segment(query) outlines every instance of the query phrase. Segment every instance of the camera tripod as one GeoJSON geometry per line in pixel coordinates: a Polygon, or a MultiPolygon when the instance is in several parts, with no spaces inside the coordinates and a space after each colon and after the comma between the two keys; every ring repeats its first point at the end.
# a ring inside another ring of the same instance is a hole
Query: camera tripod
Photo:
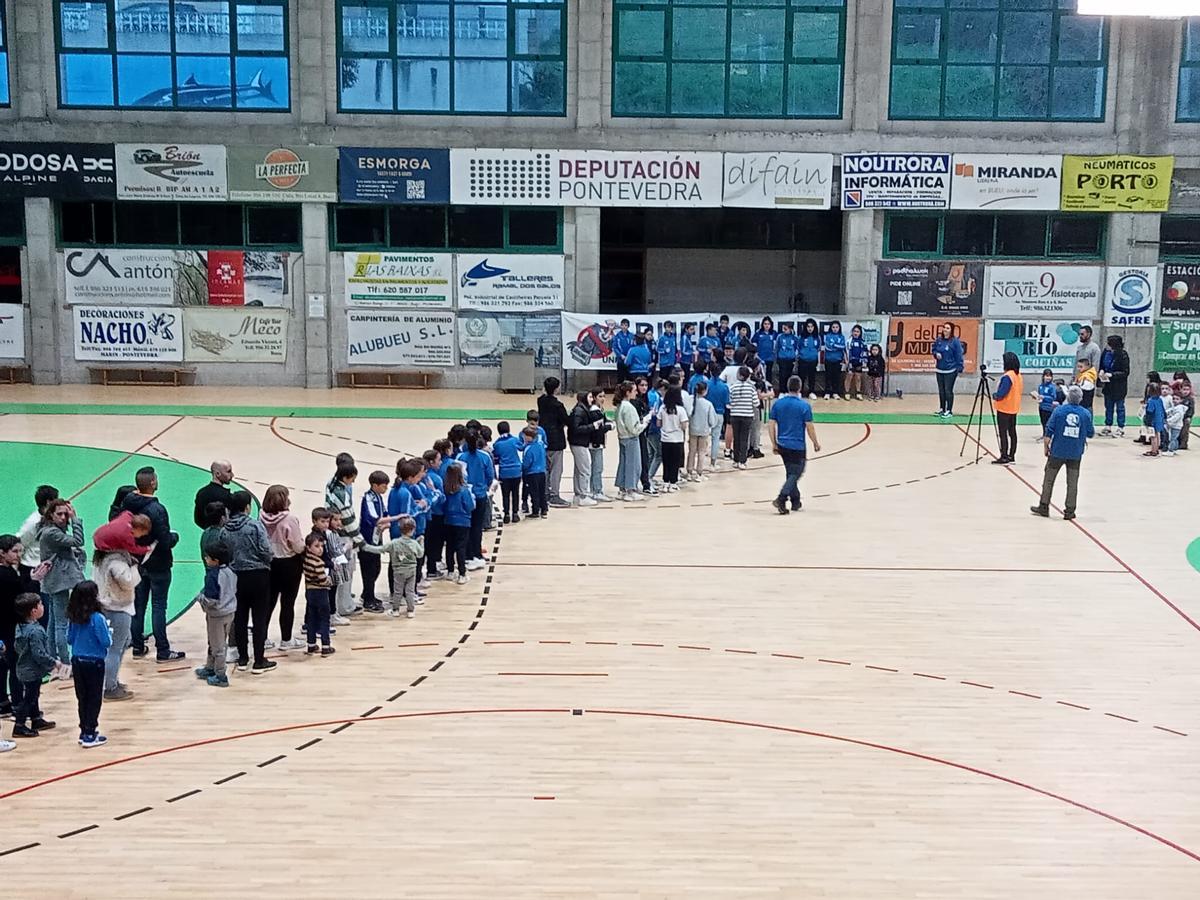
{"type": "Polygon", "coordinates": [[[960,458],[964,455],[967,442],[971,437],[971,430],[973,423],[975,428],[975,463],[978,464],[984,452],[982,441],[982,426],[985,403],[990,414],[998,445],[999,443],[999,430],[995,414],[989,377],[986,367],[981,364],[979,381],[965,429],[963,443],[960,449],[960,458]]]}

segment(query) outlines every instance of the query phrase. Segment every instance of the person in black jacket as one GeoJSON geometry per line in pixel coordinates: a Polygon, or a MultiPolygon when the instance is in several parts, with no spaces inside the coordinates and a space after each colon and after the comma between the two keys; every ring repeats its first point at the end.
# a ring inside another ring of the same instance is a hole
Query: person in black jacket
{"type": "Polygon", "coordinates": [[[552,376],[545,379],[544,385],[545,393],[539,397],[537,403],[540,425],[546,433],[547,451],[547,482],[548,504],[553,507],[565,507],[571,505],[561,498],[560,487],[563,471],[563,457],[567,444],[564,431],[568,423],[568,414],[563,404],[555,395],[561,384],[558,378],[552,376]]]}
{"type": "Polygon", "coordinates": [[[143,561],[141,569],[142,579],[135,590],[135,610],[132,626],[133,656],[138,659],[147,655],[144,626],[146,609],[150,605],[157,660],[161,662],[182,659],[186,653],[171,650],[166,629],[166,617],[173,562],[173,549],[178,541],[178,534],[171,531],[168,512],[155,495],[158,487],[157,475],[152,467],[144,467],[136,473],[136,492],[126,495],[122,509],[149,517],[152,525],[149,535],[139,539],[139,543],[145,546],[153,545],[154,549],[143,561]]]}
{"type": "Polygon", "coordinates": [[[15,633],[18,622],[15,601],[18,596],[25,593],[38,593],[38,586],[19,565],[23,547],[18,537],[10,534],[0,535],[0,640],[4,645],[4,650],[0,654],[0,716],[11,716],[14,706],[20,704],[23,697],[23,687],[16,674],[16,664],[15,633]]]}
{"type": "Polygon", "coordinates": [[[229,511],[232,492],[228,486],[234,479],[233,467],[229,461],[213,461],[210,466],[212,480],[198,491],[195,497],[194,510],[194,522],[198,528],[206,528],[206,508],[210,502],[221,502],[229,511]]]}
{"type": "Polygon", "coordinates": [[[599,502],[609,502],[613,499],[604,493],[603,484],[605,435],[615,427],[608,422],[603,408],[605,395],[603,390],[598,389],[591,394],[592,401],[589,411],[594,430],[590,440],[589,450],[591,467],[590,484],[590,497],[599,502]]]}
{"type": "Polygon", "coordinates": [[[1125,400],[1127,396],[1130,370],[1130,359],[1120,336],[1110,335],[1106,342],[1107,346],[1101,357],[1099,379],[1102,385],[1105,407],[1105,426],[1100,432],[1101,436],[1113,436],[1114,411],[1116,418],[1116,437],[1123,437],[1126,418],[1125,400]]]}
{"type": "Polygon", "coordinates": [[[581,391],[576,394],[577,401],[569,416],[567,439],[572,455],[574,467],[573,478],[574,502],[576,506],[594,506],[598,503],[591,495],[591,442],[601,423],[593,420],[591,413],[592,397],[591,392],[581,391]]]}

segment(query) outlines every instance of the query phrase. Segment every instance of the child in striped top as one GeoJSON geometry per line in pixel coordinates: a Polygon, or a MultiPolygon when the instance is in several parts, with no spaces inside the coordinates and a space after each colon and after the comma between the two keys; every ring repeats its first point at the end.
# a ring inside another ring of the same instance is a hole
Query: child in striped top
{"type": "Polygon", "coordinates": [[[307,653],[314,655],[317,651],[317,640],[319,635],[321,646],[321,656],[332,655],[335,651],[330,642],[330,593],[333,583],[325,558],[327,532],[313,531],[305,540],[304,574],[306,590],[305,628],[308,642],[307,653]]]}

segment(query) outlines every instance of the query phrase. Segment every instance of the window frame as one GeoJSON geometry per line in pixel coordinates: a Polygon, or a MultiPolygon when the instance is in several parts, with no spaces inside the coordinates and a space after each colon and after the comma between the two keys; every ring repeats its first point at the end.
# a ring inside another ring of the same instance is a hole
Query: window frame
{"type": "Polygon", "coordinates": [[[0,98],[0,109],[10,108],[12,104],[12,84],[11,55],[9,25],[7,19],[7,0],[0,0],[0,56],[2,63],[4,82],[6,89],[5,95],[0,98]]]}
{"type": "Polygon", "coordinates": [[[483,252],[517,254],[563,254],[563,208],[539,206],[502,206],[504,246],[482,248],[454,247],[450,246],[450,209],[461,204],[438,207],[446,211],[443,227],[443,244],[439,247],[418,247],[403,245],[392,246],[390,242],[391,217],[388,213],[393,209],[411,209],[413,205],[406,204],[400,205],[347,203],[328,205],[329,236],[329,250],[336,252],[363,252],[382,251],[386,252],[445,253],[483,252]],[[552,210],[556,213],[557,241],[556,246],[542,245],[512,245],[509,240],[509,213],[514,210],[522,211],[535,210],[552,210]],[[383,243],[339,243],[337,232],[337,211],[342,208],[383,210],[384,238],[383,243]]]}
{"type": "Polygon", "coordinates": [[[803,5],[794,0],[781,0],[771,5],[744,5],[734,0],[709,0],[614,0],[611,42],[611,89],[610,114],[615,118],[729,119],[766,120],[841,120],[845,115],[847,21],[849,0],[842,0],[839,4],[803,5]],[[735,10],[764,10],[781,8],[785,11],[784,46],[782,59],[770,63],[780,65],[783,71],[781,111],[777,114],[729,113],[731,80],[727,74],[730,67],[739,63],[753,65],[753,60],[734,60],[731,55],[732,19],[735,10]],[[679,8],[701,10],[724,9],[726,17],[724,57],[719,61],[726,73],[723,88],[723,113],[691,113],[670,111],[674,65],[701,62],[717,63],[717,59],[707,60],[684,57],[677,60],[673,57],[673,10],[679,8]],[[791,68],[800,65],[835,65],[840,68],[837,110],[835,114],[792,114],[787,111],[791,68]],[[617,70],[620,63],[662,64],[666,67],[665,88],[666,109],[660,111],[642,112],[620,112],[617,106],[617,70]],[[792,56],[796,14],[837,14],[839,18],[838,50],[836,60],[829,58],[792,56]],[[623,11],[664,12],[663,56],[622,55],[619,50],[621,15],[623,11]]]}
{"type": "Polygon", "coordinates": [[[1000,219],[1009,213],[973,213],[965,211],[934,212],[900,211],[885,214],[883,233],[882,257],[888,259],[943,259],[992,260],[1004,262],[1063,261],[1104,261],[1109,229],[1109,216],[1103,213],[1068,213],[1048,211],[1041,213],[1034,211],[1013,211],[1011,215],[1041,215],[1045,216],[1043,250],[1042,255],[1017,255],[944,253],[945,225],[947,215],[974,215],[987,216],[993,218],[991,245],[993,252],[997,245],[997,233],[1000,219]],[[1050,254],[1054,223],[1058,220],[1082,217],[1094,218],[1100,223],[1096,254],[1050,254]],[[889,248],[893,223],[902,218],[938,218],[937,247],[934,251],[894,251],[889,248]]]}
{"type": "Polygon", "coordinates": [[[1063,8],[1063,0],[1050,0],[1049,6],[1039,9],[1015,8],[1004,0],[990,0],[991,6],[951,6],[943,0],[941,5],[899,5],[893,0],[892,11],[887,104],[889,121],[923,121],[1078,122],[1098,123],[1105,122],[1108,110],[1107,95],[1109,75],[1111,29],[1108,17],[1101,18],[1101,103],[1099,115],[1094,117],[1053,117],[1050,110],[1055,91],[1055,76],[1060,69],[1094,68],[1098,63],[1084,61],[1058,60],[1061,23],[1064,17],[1078,15],[1076,8],[1063,8]],[[1048,63],[1003,62],[1001,58],[1004,28],[1004,14],[1009,13],[1035,13],[1046,12],[1051,13],[1050,58],[1048,63]],[[997,15],[996,47],[993,60],[989,63],[953,62],[948,59],[949,16],[956,13],[992,13],[997,15]],[[1000,70],[1006,68],[1048,69],[1047,102],[1046,118],[998,115],[1000,95],[1000,70]],[[992,115],[985,118],[977,116],[950,116],[945,113],[947,72],[951,66],[987,69],[994,75],[992,94],[992,115]],[[930,68],[936,67],[940,71],[939,88],[939,115],[897,115],[893,109],[893,90],[897,65],[930,68]],[[938,56],[936,60],[897,60],[898,19],[902,15],[936,15],[940,17],[938,56]]]}
{"type": "Polygon", "coordinates": [[[334,7],[335,47],[335,89],[338,114],[361,115],[514,116],[544,118],[564,118],[567,114],[567,90],[568,0],[452,0],[430,0],[430,4],[447,7],[450,31],[446,56],[402,56],[397,53],[396,12],[399,0],[336,0],[334,7]],[[456,63],[460,58],[454,54],[457,40],[454,29],[456,7],[460,6],[492,6],[506,10],[506,52],[504,57],[463,56],[462,60],[484,60],[503,61],[506,68],[506,108],[502,110],[455,110],[456,63]],[[349,108],[343,105],[341,73],[343,59],[370,60],[387,60],[392,66],[392,105],[390,109],[349,108]],[[448,75],[446,88],[448,100],[447,109],[422,108],[398,109],[396,90],[397,64],[401,61],[434,61],[446,63],[448,75]],[[558,111],[526,111],[513,109],[513,68],[517,63],[546,62],[559,64],[562,68],[562,105],[558,111]],[[383,9],[388,15],[388,47],[387,52],[347,51],[344,46],[343,9],[346,4],[361,7],[383,9]],[[560,20],[560,51],[557,55],[518,53],[516,49],[516,15],[519,10],[559,11],[560,20]]]}
{"type": "Polygon", "coordinates": [[[1193,253],[1178,252],[1165,249],[1162,240],[1162,225],[1169,220],[1176,221],[1185,221],[1194,223],[1197,235],[1195,243],[1200,248],[1200,213],[1197,214],[1181,214],[1173,215],[1165,214],[1160,217],[1159,250],[1159,261],[1173,263],[1194,263],[1200,256],[1200,249],[1193,253]]]}
{"type": "Polygon", "coordinates": [[[105,6],[108,41],[107,47],[65,47],[63,43],[62,22],[62,6],[73,0],[54,0],[52,8],[55,49],[56,102],[59,109],[151,112],[250,113],[290,114],[292,110],[291,4],[288,0],[271,4],[263,0],[217,0],[227,4],[231,18],[229,53],[214,53],[178,52],[174,24],[175,4],[185,0],[162,0],[170,3],[168,11],[173,26],[168,30],[170,50],[139,53],[118,50],[116,30],[116,0],[89,0],[105,6]],[[170,106],[155,107],[151,106],[122,105],[119,100],[118,59],[119,55],[140,56],[169,56],[171,63],[173,93],[176,86],[176,64],[179,56],[198,56],[229,60],[231,88],[231,106],[225,107],[181,106],[174,95],[170,106]],[[287,63],[288,101],[285,106],[238,106],[236,97],[237,61],[239,57],[281,58],[287,63]],[[109,59],[113,104],[69,104],[64,97],[62,57],[67,54],[103,56],[109,59]],[[243,50],[239,48],[236,20],[238,3],[278,7],[283,15],[283,51],[243,50]]]}
{"type": "Polygon", "coordinates": [[[1200,46],[1196,47],[1197,54],[1195,59],[1191,60],[1187,59],[1188,47],[1188,31],[1190,22],[1195,21],[1197,29],[1200,32],[1200,16],[1183,18],[1181,25],[1181,38],[1179,68],[1176,87],[1176,98],[1175,121],[1183,123],[1193,123],[1200,122],[1200,103],[1197,104],[1197,112],[1193,115],[1185,115],[1181,107],[1183,95],[1183,84],[1185,71],[1194,71],[1198,83],[1197,90],[1200,91],[1200,46]]]}
{"type": "Polygon", "coordinates": [[[55,201],[55,230],[57,245],[61,248],[163,249],[178,250],[224,250],[302,252],[303,230],[300,205],[287,203],[237,202],[226,202],[222,204],[200,201],[152,201],[175,206],[175,239],[174,243],[154,242],[125,242],[117,239],[117,213],[119,203],[134,206],[143,205],[145,201],[80,200],[80,201],[55,201]],[[241,213],[242,244],[219,244],[215,243],[195,244],[182,242],[181,218],[183,209],[200,209],[222,206],[239,206],[241,213]],[[93,222],[92,230],[94,235],[97,204],[109,204],[113,241],[104,243],[92,242],[66,241],[63,237],[63,207],[65,202],[89,204],[93,222]],[[276,207],[294,210],[297,217],[297,242],[291,243],[253,244],[249,242],[249,221],[248,210],[253,207],[276,207]]]}
{"type": "Polygon", "coordinates": [[[8,198],[0,202],[0,212],[4,211],[6,206],[10,206],[17,212],[11,218],[19,224],[19,231],[11,236],[0,233],[0,246],[9,246],[24,247],[27,242],[27,233],[23,198],[8,198]]]}

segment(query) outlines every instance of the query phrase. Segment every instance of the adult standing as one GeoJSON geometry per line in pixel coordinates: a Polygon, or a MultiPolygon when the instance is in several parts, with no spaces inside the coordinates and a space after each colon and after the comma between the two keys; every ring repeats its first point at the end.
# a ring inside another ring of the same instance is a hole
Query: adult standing
{"type": "Polygon", "coordinates": [[[590,459],[591,465],[590,488],[590,496],[598,502],[609,502],[613,499],[604,493],[603,484],[605,436],[614,427],[607,421],[604,409],[604,392],[600,388],[592,393],[592,403],[590,407],[590,414],[595,429],[590,442],[590,459]]]}
{"type": "Polygon", "coordinates": [[[778,336],[774,328],[773,320],[768,316],[764,316],[761,320],[757,329],[751,339],[758,357],[763,364],[765,380],[769,383],[773,383],[774,365],[776,357],[776,341],[778,336]]]}
{"type": "Polygon", "coordinates": [[[128,524],[119,519],[102,526],[94,534],[93,579],[97,585],[101,611],[109,625],[113,639],[106,653],[104,680],[104,700],[109,701],[131,700],[135,694],[119,681],[119,673],[124,654],[131,644],[131,625],[135,609],[135,594],[142,577],[133,554],[138,548],[136,539],[151,532],[152,524],[144,515],[131,518],[128,524]]]}
{"type": "Polygon", "coordinates": [[[1101,436],[1113,436],[1114,412],[1116,424],[1115,437],[1123,437],[1126,418],[1125,402],[1128,391],[1128,381],[1130,373],[1130,358],[1124,347],[1123,338],[1117,335],[1110,335],[1106,341],[1107,347],[1101,356],[1099,374],[1105,406],[1105,427],[1100,431],[1101,436]]]}
{"type": "Polygon", "coordinates": [[[632,399],[634,386],[627,382],[621,382],[614,391],[614,402],[617,407],[615,418],[619,449],[619,458],[615,482],[619,499],[628,502],[642,499],[637,490],[641,471],[640,440],[649,420],[640,415],[632,399]]]}
{"type": "Polygon", "coordinates": [[[183,659],[186,653],[171,649],[167,633],[167,611],[173,564],[173,549],[178,541],[178,534],[171,530],[168,511],[156,496],[159,484],[155,470],[151,467],[144,467],[135,474],[135,491],[127,495],[122,503],[123,510],[148,517],[151,522],[150,534],[138,540],[141,546],[153,546],[153,550],[141,564],[141,580],[135,591],[135,611],[132,624],[133,657],[138,658],[146,656],[145,629],[145,617],[147,606],[151,608],[151,621],[156,650],[156,659],[161,662],[183,659]]]}
{"type": "Polygon", "coordinates": [[[1094,437],[1093,419],[1091,413],[1082,406],[1083,392],[1076,384],[1067,389],[1067,402],[1055,409],[1046,425],[1044,443],[1047,460],[1039,504],[1031,507],[1031,513],[1043,517],[1048,517],[1052,493],[1059,470],[1064,466],[1067,470],[1067,491],[1063,514],[1064,520],[1073,520],[1076,516],[1078,481],[1081,461],[1088,439],[1094,437]]]}
{"type": "Polygon", "coordinates": [[[38,593],[38,587],[21,568],[23,546],[17,535],[0,535],[0,639],[4,644],[4,650],[0,657],[0,716],[9,716],[23,699],[23,686],[16,674],[17,655],[14,640],[18,623],[15,602],[17,597],[24,593],[38,593]]]}
{"type": "Polygon", "coordinates": [[[932,346],[931,351],[935,361],[935,372],[939,396],[939,411],[934,414],[944,418],[953,417],[954,387],[958,376],[964,369],[964,347],[954,332],[953,324],[946,322],[939,327],[939,333],[932,346]]]}
{"type": "Polygon", "coordinates": [[[751,370],[743,364],[738,371],[737,380],[730,388],[729,412],[733,435],[734,469],[746,469],[752,423],[760,404],[759,393],[754,383],[750,380],[751,370]]]}
{"type": "Polygon", "coordinates": [[[1018,443],[1017,422],[1023,390],[1023,382],[1020,372],[1020,362],[1016,354],[1010,351],[1003,354],[1003,365],[1005,370],[993,395],[999,439],[1000,456],[992,463],[1002,465],[1014,463],[1018,443]]]}
{"type": "Polygon", "coordinates": [[[816,434],[811,405],[800,396],[802,382],[798,376],[791,376],[786,385],[787,393],[772,404],[769,422],[770,434],[774,453],[782,458],[786,475],[785,480],[778,495],[772,504],[780,515],[789,514],[788,503],[790,499],[792,510],[799,510],[802,505],[798,484],[806,466],[807,439],[811,440],[814,452],[820,452],[820,444],[816,434]]]}
{"type": "Polygon", "coordinates": [[[594,506],[598,502],[591,497],[591,460],[590,445],[598,423],[592,419],[590,408],[591,404],[591,393],[585,391],[576,393],[577,402],[569,417],[567,440],[572,452],[574,471],[573,475],[574,503],[578,506],[594,506]]]}
{"type": "Polygon", "coordinates": [[[817,399],[816,374],[822,348],[822,339],[819,326],[815,319],[811,318],[806,319],[800,329],[796,364],[797,372],[802,379],[802,390],[807,392],[809,399],[817,399]]]}
{"type": "Polygon", "coordinates": [[[55,657],[60,667],[65,667],[71,658],[67,637],[68,623],[66,609],[71,591],[84,577],[85,558],[83,524],[70,502],[64,499],[57,499],[48,503],[38,530],[38,538],[41,566],[50,566],[42,578],[41,591],[50,598],[50,625],[47,629],[51,639],[55,657]]]}
{"type": "MultiPolygon", "coordinates": [[[[41,562],[40,551],[37,533],[47,506],[51,501],[59,499],[59,491],[54,486],[42,485],[36,489],[34,497],[35,507],[23,523],[16,536],[20,541],[23,549],[19,565],[22,573],[27,579],[30,574],[41,562]]],[[[38,593],[37,587],[31,592],[38,593]]]]}
{"type": "Polygon", "coordinates": [[[1083,326],[1079,333],[1079,341],[1076,352],[1076,361],[1087,360],[1089,369],[1099,369],[1101,361],[1101,349],[1093,339],[1093,329],[1089,326],[1083,326]]]}
{"type": "Polygon", "coordinates": [[[269,624],[271,605],[270,587],[271,568],[274,555],[266,529],[262,523],[248,517],[253,497],[247,491],[238,491],[232,495],[230,503],[230,517],[224,527],[224,537],[231,556],[230,566],[237,578],[237,600],[234,621],[234,638],[238,653],[238,671],[246,671],[249,664],[248,649],[248,622],[253,619],[253,644],[254,658],[251,674],[261,675],[276,667],[276,663],[265,658],[265,647],[269,624]]]}
{"type": "MultiPolygon", "coordinates": [[[[278,606],[281,638],[279,650],[304,649],[305,642],[294,636],[295,605],[302,579],[305,549],[304,532],[298,518],[290,509],[290,494],[284,485],[270,485],[264,495],[259,516],[267,535],[272,551],[269,585],[270,610],[278,606]]],[[[372,492],[368,496],[380,497],[372,492]]]]}
{"type": "Polygon", "coordinates": [[[546,433],[548,505],[552,507],[565,507],[571,505],[561,498],[560,487],[563,472],[563,458],[567,445],[565,432],[568,422],[568,415],[565,407],[555,395],[561,384],[558,378],[551,376],[544,380],[544,394],[538,397],[539,424],[546,433]]]}
{"type": "Polygon", "coordinates": [[[196,526],[202,529],[206,527],[206,509],[209,503],[220,502],[228,509],[229,503],[233,493],[228,486],[234,479],[233,467],[229,461],[213,461],[210,465],[211,481],[197,492],[194,502],[194,522],[196,526]]]}

